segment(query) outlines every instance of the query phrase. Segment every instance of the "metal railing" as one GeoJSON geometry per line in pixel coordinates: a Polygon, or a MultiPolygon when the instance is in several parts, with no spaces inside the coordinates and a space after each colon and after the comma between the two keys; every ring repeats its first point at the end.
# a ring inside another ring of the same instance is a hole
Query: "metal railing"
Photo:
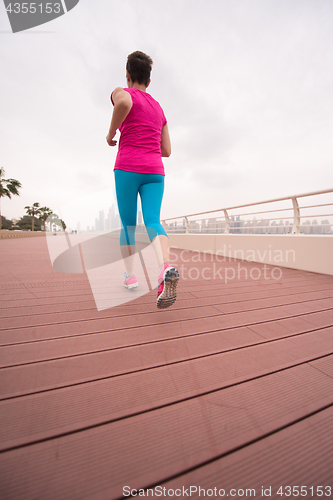
{"type": "Polygon", "coordinates": [[[163,225],[169,234],[177,234],[181,233],[190,234],[268,234],[319,234],[332,235],[333,218],[333,189],[326,190],[254,203],[225,208],[170,218],[162,220],[163,225]],[[262,205],[268,206],[266,210],[260,210],[262,205]],[[303,201],[307,201],[305,205],[301,205],[303,201]],[[212,213],[216,216],[211,217],[212,213]],[[259,215],[260,219],[255,218],[259,215]]]}

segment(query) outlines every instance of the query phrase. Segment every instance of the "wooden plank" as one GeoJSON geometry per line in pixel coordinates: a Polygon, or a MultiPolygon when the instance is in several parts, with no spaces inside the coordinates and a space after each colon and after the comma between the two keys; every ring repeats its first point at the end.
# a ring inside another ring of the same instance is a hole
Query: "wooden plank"
{"type": "MultiPolygon", "coordinates": [[[[161,487],[171,491],[180,488],[189,489],[191,485],[203,488],[200,495],[193,487],[191,499],[203,498],[204,492],[210,489],[225,489],[225,496],[248,497],[264,498],[267,496],[275,499],[289,497],[293,498],[297,496],[308,499],[319,498],[330,498],[332,494],[332,483],[333,471],[332,460],[333,438],[333,408],[331,407],[310,417],[256,442],[188,473],[161,484],[161,487]],[[262,492],[262,486],[266,492],[264,496],[262,492]],[[255,489],[252,493],[246,490],[255,489]]],[[[114,494],[114,498],[120,498],[124,491],[120,489],[114,494]]],[[[134,489],[137,483],[128,480],[126,484],[130,483],[134,489]]],[[[93,498],[103,498],[102,494],[93,498]]]]}
{"type": "Polygon", "coordinates": [[[161,349],[159,343],[130,347],[117,351],[110,351],[95,353],[1,369],[0,399],[39,392],[86,382],[170,365],[188,364],[190,372],[197,377],[198,388],[202,390],[208,390],[262,375],[324,356],[333,353],[333,327],[280,340],[197,358],[188,361],[187,343],[185,338],[182,351],[177,343],[177,352],[173,348],[173,342],[168,342],[161,349]]]}
{"type": "Polygon", "coordinates": [[[0,368],[56,359],[78,355],[137,346],[158,342],[160,351],[171,340],[174,351],[182,350],[183,340],[187,336],[186,345],[190,357],[196,354],[198,349],[191,347],[198,345],[199,351],[202,355],[212,354],[227,349],[233,349],[247,345],[255,344],[271,340],[276,340],[333,326],[332,312],[315,313],[315,319],[310,314],[295,318],[289,318],[284,321],[274,321],[251,325],[245,327],[223,328],[223,320],[218,317],[193,320],[188,331],[179,324],[168,330],[168,334],[164,333],[162,338],[150,337],[146,328],[139,328],[140,334],[136,335],[129,328],[118,331],[113,330],[97,333],[72,336],[66,336],[62,338],[16,343],[2,346],[1,353],[0,368]],[[224,343],[227,338],[231,338],[233,342],[224,343]],[[245,336],[240,337],[239,332],[244,332],[245,336]]]}
{"type": "MultiPolygon", "coordinates": [[[[0,455],[0,466],[5,479],[0,486],[0,492],[5,500],[27,500],[41,496],[50,499],[69,498],[119,498],[119,491],[130,482],[136,488],[157,484],[173,476],[211,460],[278,430],[326,406],[333,396],[331,378],[308,366],[299,368],[299,373],[291,377],[288,372],[240,386],[227,396],[224,390],[201,397],[84,431],[4,453],[0,455]],[[328,382],[328,391],[321,391],[322,398],[317,399],[317,390],[328,382]]],[[[332,409],[319,420],[326,433],[332,428],[332,409]]]]}
{"type": "MultiPolygon", "coordinates": [[[[63,298],[49,300],[45,295],[42,300],[38,298],[23,300],[8,301],[7,307],[5,307],[5,300],[1,298],[0,307],[0,318],[12,318],[20,316],[36,316],[42,314],[47,314],[60,312],[87,311],[96,312],[96,306],[90,291],[90,300],[87,299],[87,295],[71,295],[65,302],[63,298]]],[[[216,303],[230,304],[234,304],[251,300],[257,300],[268,297],[284,297],[293,300],[293,297],[303,291],[305,299],[307,294],[311,299],[313,294],[319,294],[323,297],[328,297],[332,296],[333,288],[326,285],[312,285],[308,284],[304,292],[304,285],[297,287],[293,287],[286,290],[279,286],[270,286],[269,290],[253,290],[224,294],[217,294],[213,292],[204,294],[197,294],[201,305],[212,305],[216,303]]],[[[134,300],[129,307],[134,308],[135,314],[142,312],[142,305],[144,305],[144,310],[150,312],[155,311],[155,306],[150,297],[142,296],[139,304],[134,300]]],[[[183,291],[178,297],[174,307],[178,309],[193,306],[193,295],[183,291]]],[[[127,303],[122,306],[117,306],[117,315],[127,315],[129,311],[127,303]]],[[[99,315],[111,315],[111,310],[99,311],[99,315]]],[[[195,304],[199,303],[196,299],[195,304]]]]}
{"type": "Polygon", "coordinates": [[[184,366],[178,365],[171,369],[166,367],[89,383],[13,399],[0,402],[0,419],[2,423],[0,430],[0,450],[27,444],[109,422],[114,421],[206,394],[223,390],[224,406],[244,406],[243,402],[247,401],[253,408],[258,400],[251,401],[254,388],[264,388],[267,394],[260,404],[265,407],[269,389],[275,380],[270,397],[271,405],[275,404],[274,415],[282,415],[284,409],[287,414],[291,407],[301,410],[307,406],[332,397],[333,381],[323,373],[314,370],[318,364],[329,361],[332,367],[333,355],[314,361],[308,365],[304,363],[286,370],[278,371],[270,375],[241,383],[223,389],[214,387],[211,383],[211,389],[198,387],[197,375],[188,364],[184,366]],[[292,385],[298,393],[283,399],[283,405],[280,400],[282,391],[286,389],[290,379],[294,380],[292,385]],[[315,367],[309,370],[309,365],[315,367]]]}
{"type": "MultiPolygon", "coordinates": [[[[280,478],[310,478],[315,482],[332,476],[331,457],[332,413],[324,409],[333,403],[333,306],[332,301],[333,277],[283,268],[280,280],[247,279],[253,267],[264,272],[264,265],[240,261],[206,262],[203,254],[183,253],[190,261],[179,285],[178,301],[170,310],[156,311],[155,291],[126,304],[104,311],[96,312],[87,274],[64,274],[52,270],[45,240],[28,238],[23,241],[10,241],[1,247],[3,255],[0,265],[0,339],[5,345],[1,347],[0,400],[0,464],[3,479],[0,483],[0,499],[110,499],[122,497],[122,486],[129,483],[135,488],[202,478],[202,484],[209,485],[211,476],[223,486],[225,477],[233,485],[232,474],[226,476],[231,458],[235,457],[234,470],[244,470],[244,479],[275,481],[280,478]],[[211,273],[221,266],[221,279],[202,279],[205,266],[211,273]],[[184,279],[190,266],[200,271],[198,280],[184,279]],[[225,282],[223,266],[235,270],[235,279],[225,282]],[[244,270],[238,277],[239,264],[244,270]]],[[[182,264],[178,250],[178,264],[182,264]]]]}
{"type": "MultiPolygon", "coordinates": [[[[295,293],[291,295],[275,296],[266,297],[262,295],[258,298],[254,297],[236,301],[231,303],[218,297],[206,299],[189,300],[189,306],[205,310],[205,307],[213,306],[225,314],[229,313],[249,311],[254,311],[277,306],[296,304],[303,304],[305,309],[311,308],[315,302],[321,304],[326,304],[333,309],[333,288],[332,291],[314,291],[302,293],[295,293]]],[[[0,331],[10,329],[26,327],[31,325],[36,326],[41,326],[51,324],[55,322],[55,317],[58,324],[75,321],[83,321],[117,317],[129,314],[130,310],[123,308],[121,310],[113,311],[114,308],[99,312],[92,308],[87,310],[73,311],[55,311],[53,315],[49,311],[46,315],[39,311],[39,314],[24,314],[19,308],[15,316],[2,317],[0,325],[0,331]]],[[[151,299],[150,304],[137,306],[141,318],[143,314],[151,314],[155,316],[161,311],[156,311],[156,306],[151,299]]],[[[173,308],[174,313],[180,308],[173,308]]]]}
{"type": "Polygon", "coordinates": [[[332,302],[330,298],[320,300],[291,304],[283,306],[237,312],[221,315],[220,306],[205,306],[201,308],[195,308],[180,310],[171,309],[163,311],[157,310],[153,313],[142,315],[130,315],[125,318],[114,316],[111,322],[109,318],[102,318],[96,317],[94,320],[63,322],[56,315],[57,321],[55,325],[49,317],[50,324],[42,326],[30,326],[19,328],[8,329],[0,332],[0,345],[4,345],[19,342],[52,338],[63,337],[64,333],[60,327],[61,323],[65,326],[66,336],[86,334],[120,329],[124,328],[124,318],[127,328],[134,328],[155,329],[158,338],[161,330],[171,323],[173,328],[177,328],[177,323],[181,322],[182,331],[193,327],[193,318],[202,318],[208,328],[217,329],[216,323],[226,328],[234,328],[240,326],[248,326],[269,321],[276,321],[286,318],[324,311],[333,316],[332,302]]]}

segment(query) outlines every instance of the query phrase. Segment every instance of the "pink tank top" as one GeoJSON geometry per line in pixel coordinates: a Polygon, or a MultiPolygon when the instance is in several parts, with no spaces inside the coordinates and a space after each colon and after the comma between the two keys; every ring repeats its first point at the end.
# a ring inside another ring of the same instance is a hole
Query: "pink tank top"
{"type": "Polygon", "coordinates": [[[161,154],[161,135],[162,129],[167,122],[163,111],[158,102],[147,93],[138,89],[130,88],[123,89],[131,94],[133,105],[129,113],[119,129],[121,134],[119,142],[119,146],[114,169],[119,169],[132,172],[165,175],[161,154]]]}

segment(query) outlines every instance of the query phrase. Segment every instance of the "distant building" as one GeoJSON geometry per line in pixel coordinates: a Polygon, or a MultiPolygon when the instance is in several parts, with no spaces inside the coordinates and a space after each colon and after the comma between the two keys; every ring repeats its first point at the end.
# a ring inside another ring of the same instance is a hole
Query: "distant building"
{"type": "Polygon", "coordinates": [[[99,221],[98,230],[102,231],[104,230],[105,220],[104,214],[104,210],[101,210],[99,213],[99,221]]]}
{"type": "Polygon", "coordinates": [[[302,224],[301,231],[304,234],[310,234],[311,232],[311,221],[309,220],[307,220],[302,224]]]}
{"type": "Polygon", "coordinates": [[[323,220],[321,221],[322,227],[322,233],[325,234],[330,234],[331,232],[331,228],[330,221],[328,220],[323,220]]]}
{"type": "Polygon", "coordinates": [[[115,207],[113,203],[112,206],[109,208],[107,220],[108,220],[108,230],[112,230],[114,228],[115,224],[115,207]]]}

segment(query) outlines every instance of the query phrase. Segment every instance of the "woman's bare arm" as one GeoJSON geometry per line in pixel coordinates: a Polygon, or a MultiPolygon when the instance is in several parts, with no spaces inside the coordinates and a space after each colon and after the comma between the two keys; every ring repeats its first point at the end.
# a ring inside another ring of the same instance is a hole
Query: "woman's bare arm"
{"type": "Polygon", "coordinates": [[[167,124],[163,127],[161,135],[161,151],[162,157],[169,157],[171,154],[171,142],[168,129],[168,125],[167,124]]]}
{"type": "Polygon", "coordinates": [[[112,98],[114,105],[114,107],[110,127],[106,140],[110,146],[114,146],[118,143],[113,139],[116,134],[117,130],[121,125],[129,113],[133,105],[132,99],[130,94],[120,87],[119,87],[114,90],[112,94],[112,98]]]}

